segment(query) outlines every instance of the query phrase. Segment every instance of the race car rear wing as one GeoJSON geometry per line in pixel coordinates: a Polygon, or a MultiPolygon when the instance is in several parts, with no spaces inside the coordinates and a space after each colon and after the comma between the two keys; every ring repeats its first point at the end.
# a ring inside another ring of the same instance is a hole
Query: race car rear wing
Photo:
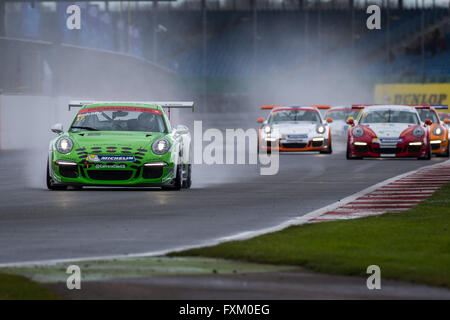
{"type": "Polygon", "coordinates": [[[354,104],[350,107],[353,109],[362,109],[369,106],[374,106],[377,104],[354,104]]]}
{"type": "Polygon", "coordinates": [[[350,105],[337,105],[335,106],[330,106],[329,110],[337,110],[335,109],[344,110],[350,110],[354,108],[350,105]]]}
{"type": "Polygon", "coordinates": [[[321,110],[326,110],[331,108],[331,105],[309,105],[307,106],[314,107],[315,107],[320,110],[323,109],[321,110]]]}
{"type": "MultiPolygon", "coordinates": [[[[329,105],[306,105],[303,107],[315,107],[319,109],[329,109],[332,107],[329,105]]],[[[262,105],[261,108],[263,110],[270,110],[279,107],[281,107],[281,105],[262,105]]]]}
{"type": "Polygon", "coordinates": [[[282,105],[262,105],[261,108],[263,110],[270,110],[277,107],[279,107],[282,105]]]}
{"type": "Polygon", "coordinates": [[[431,107],[437,110],[446,110],[448,109],[448,105],[411,105],[417,109],[430,109],[431,107]]]}
{"type": "Polygon", "coordinates": [[[154,105],[158,105],[164,108],[168,108],[169,110],[172,108],[190,108],[194,113],[194,102],[190,101],[98,101],[93,100],[89,101],[71,101],[68,106],[70,112],[71,108],[80,108],[87,105],[92,104],[107,104],[112,103],[116,104],[120,103],[127,104],[139,104],[154,105]]]}
{"type": "MultiPolygon", "coordinates": [[[[432,107],[433,108],[439,110],[444,110],[448,109],[448,105],[404,105],[414,107],[417,109],[428,109],[432,107]]],[[[377,106],[381,104],[354,104],[356,105],[352,105],[352,108],[359,109],[363,109],[361,108],[372,106],[377,106]]]]}

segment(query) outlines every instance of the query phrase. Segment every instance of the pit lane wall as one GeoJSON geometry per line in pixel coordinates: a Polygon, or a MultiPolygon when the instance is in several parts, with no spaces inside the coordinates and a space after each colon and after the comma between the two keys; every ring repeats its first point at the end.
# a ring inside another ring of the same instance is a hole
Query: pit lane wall
{"type": "MultiPolygon", "coordinates": [[[[436,105],[450,105],[450,83],[431,83],[429,84],[377,84],[375,87],[375,103],[380,104],[413,104],[436,105]]],[[[440,112],[448,113],[450,110],[440,110],[440,112]]]]}

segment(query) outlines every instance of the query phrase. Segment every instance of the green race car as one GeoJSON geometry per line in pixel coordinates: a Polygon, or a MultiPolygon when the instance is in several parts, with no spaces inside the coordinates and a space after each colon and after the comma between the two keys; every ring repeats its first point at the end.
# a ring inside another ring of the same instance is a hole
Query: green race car
{"type": "Polygon", "coordinates": [[[193,108],[193,102],[71,102],[68,107],[81,107],[68,129],[64,132],[62,124],[55,124],[51,130],[59,135],[50,142],[47,170],[47,187],[51,190],[65,190],[69,185],[79,190],[84,186],[156,187],[167,189],[178,190],[191,187],[191,136],[187,127],[181,125],[172,130],[169,119],[163,109],[168,107],[169,113],[171,108],[193,108]]]}

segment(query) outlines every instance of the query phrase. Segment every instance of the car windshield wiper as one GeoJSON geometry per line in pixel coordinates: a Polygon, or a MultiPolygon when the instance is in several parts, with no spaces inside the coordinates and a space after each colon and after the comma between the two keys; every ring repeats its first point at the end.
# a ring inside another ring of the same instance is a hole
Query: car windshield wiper
{"type": "Polygon", "coordinates": [[[72,132],[72,129],[84,129],[90,131],[101,131],[95,128],[84,126],[72,126],[71,129],[72,132]]]}

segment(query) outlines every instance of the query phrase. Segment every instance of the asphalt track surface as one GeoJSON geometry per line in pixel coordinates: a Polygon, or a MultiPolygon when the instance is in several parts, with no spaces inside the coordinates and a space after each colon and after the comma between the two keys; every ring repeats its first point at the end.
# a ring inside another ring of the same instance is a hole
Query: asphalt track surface
{"type": "Polygon", "coordinates": [[[343,146],[335,143],[335,152],[331,155],[314,153],[294,154],[281,154],[279,173],[272,176],[261,176],[258,165],[195,165],[193,169],[193,185],[190,190],[174,191],[162,191],[158,189],[100,188],[89,188],[82,191],[48,191],[44,185],[45,156],[46,144],[43,144],[42,152],[10,151],[0,151],[0,263],[10,263],[139,253],[173,249],[178,247],[205,244],[214,239],[273,226],[325,206],[381,181],[417,168],[441,162],[447,159],[433,157],[431,161],[405,160],[346,160],[343,146]]]}
{"type": "Polygon", "coordinates": [[[450,300],[450,290],[443,288],[427,286],[382,279],[381,284],[381,290],[367,290],[366,278],[320,274],[303,270],[293,271],[223,275],[218,274],[200,275],[166,276],[126,279],[119,279],[104,281],[88,281],[82,284],[82,290],[67,290],[66,282],[50,283],[44,284],[61,297],[68,299],[168,299],[197,300],[202,299],[237,300],[262,300],[335,299],[417,299],[450,300]]]}

